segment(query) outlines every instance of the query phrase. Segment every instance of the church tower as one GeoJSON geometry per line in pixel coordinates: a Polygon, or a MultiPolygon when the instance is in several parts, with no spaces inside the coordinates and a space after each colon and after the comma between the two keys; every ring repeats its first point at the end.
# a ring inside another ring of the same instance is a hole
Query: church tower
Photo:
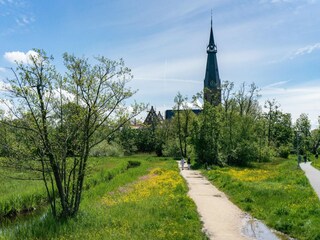
{"type": "Polygon", "coordinates": [[[216,55],[217,51],[217,48],[214,42],[213,32],[212,27],[212,15],[211,18],[211,23],[210,36],[209,43],[207,47],[207,61],[205,77],[204,82],[204,100],[216,106],[220,104],[221,102],[221,83],[219,75],[217,59],[216,55]]]}

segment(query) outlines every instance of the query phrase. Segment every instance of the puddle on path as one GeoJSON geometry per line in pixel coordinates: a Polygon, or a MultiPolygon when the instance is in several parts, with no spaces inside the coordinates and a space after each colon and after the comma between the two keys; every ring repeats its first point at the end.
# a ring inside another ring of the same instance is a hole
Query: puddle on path
{"type": "Polygon", "coordinates": [[[243,221],[243,225],[242,232],[245,236],[250,237],[257,240],[294,240],[294,239],[287,236],[278,232],[271,230],[263,223],[247,214],[244,218],[243,221]]]}

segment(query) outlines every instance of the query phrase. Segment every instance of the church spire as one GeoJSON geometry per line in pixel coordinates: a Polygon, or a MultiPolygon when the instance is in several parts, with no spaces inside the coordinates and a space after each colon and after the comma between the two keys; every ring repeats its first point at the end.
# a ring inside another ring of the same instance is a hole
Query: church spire
{"type": "Polygon", "coordinates": [[[221,103],[221,88],[220,90],[221,85],[218,68],[217,57],[216,58],[217,48],[215,44],[212,27],[212,11],[211,13],[211,23],[210,34],[209,43],[207,47],[207,61],[206,72],[204,82],[204,99],[214,105],[217,105],[221,103]]]}
{"type": "Polygon", "coordinates": [[[212,10],[211,13],[211,25],[210,34],[209,43],[207,49],[207,53],[211,52],[215,52],[215,53],[217,52],[217,48],[214,42],[213,32],[212,27],[212,10]]]}

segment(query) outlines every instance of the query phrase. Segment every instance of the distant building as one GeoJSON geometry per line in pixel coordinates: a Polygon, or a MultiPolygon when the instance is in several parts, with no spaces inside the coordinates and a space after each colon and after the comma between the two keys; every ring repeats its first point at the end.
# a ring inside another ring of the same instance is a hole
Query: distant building
{"type": "MultiPolygon", "coordinates": [[[[207,47],[207,61],[204,82],[204,100],[215,106],[219,105],[221,102],[221,79],[220,81],[218,66],[216,54],[217,52],[217,48],[215,44],[214,39],[212,27],[212,17],[211,19],[211,25],[209,43],[207,47]]],[[[174,110],[166,110],[165,115],[165,119],[171,119],[174,115],[174,110]]],[[[192,109],[192,111],[196,114],[198,114],[202,111],[199,109],[192,109]]]]}
{"type": "MultiPolygon", "coordinates": [[[[175,110],[166,110],[165,113],[165,119],[171,119],[174,115],[175,110]]],[[[200,109],[192,109],[191,111],[197,115],[201,113],[202,110],[200,109]]]]}
{"type": "Polygon", "coordinates": [[[144,121],[144,125],[152,125],[162,122],[164,120],[162,115],[161,114],[159,110],[158,115],[156,112],[153,107],[152,105],[151,108],[145,120],[144,121]]]}
{"type": "Polygon", "coordinates": [[[221,83],[219,75],[217,59],[216,55],[217,51],[217,48],[215,44],[214,39],[212,27],[212,17],[211,20],[211,25],[209,43],[207,47],[207,62],[205,75],[204,84],[204,100],[216,106],[220,104],[221,102],[221,83]]]}

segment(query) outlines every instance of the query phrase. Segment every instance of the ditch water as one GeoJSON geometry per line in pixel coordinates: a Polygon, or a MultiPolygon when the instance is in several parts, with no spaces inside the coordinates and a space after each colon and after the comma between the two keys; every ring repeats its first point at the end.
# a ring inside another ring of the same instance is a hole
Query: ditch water
{"type": "Polygon", "coordinates": [[[28,211],[23,212],[22,214],[20,213],[16,216],[12,218],[6,219],[3,223],[0,218],[0,237],[11,231],[13,230],[11,229],[19,229],[19,227],[24,225],[27,221],[31,221],[36,218],[40,218],[41,221],[43,221],[47,215],[47,208],[44,206],[39,206],[39,208],[28,211]]]}
{"type": "Polygon", "coordinates": [[[286,235],[281,233],[274,230],[270,230],[264,223],[254,218],[247,214],[244,218],[243,221],[243,226],[242,231],[245,236],[258,240],[295,240],[286,235]]]}

